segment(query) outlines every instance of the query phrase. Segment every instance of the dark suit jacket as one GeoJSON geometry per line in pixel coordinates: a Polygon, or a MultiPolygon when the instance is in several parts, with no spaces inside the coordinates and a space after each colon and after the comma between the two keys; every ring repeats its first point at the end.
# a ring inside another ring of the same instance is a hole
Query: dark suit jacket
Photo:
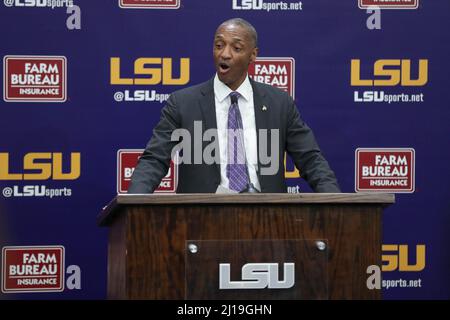
{"type": "MultiPolygon", "coordinates": [[[[302,176],[309,184],[315,192],[340,192],[336,178],[322,154],[311,130],[303,121],[291,97],[285,92],[277,88],[250,80],[253,88],[256,129],[279,129],[279,161],[278,172],[273,175],[261,175],[261,170],[258,170],[258,176],[261,187],[261,192],[270,193],[283,193],[287,191],[284,175],[284,151],[288,152],[294,161],[302,176]]],[[[153,135],[140,159],[132,177],[128,193],[151,193],[158,187],[161,180],[167,173],[171,157],[172,148],[179,142],[171,140],[171,135],[174,129],[185,128],[194,136],[194,121],[202,121],[202,132],[212,128],[217,128],[216,119],[213,79],[204,83],[174,92],[169,98],[161,113],[161,119],[153,131],[153,135]]],[[[179,164],[177,193],[214,193],[221,181],[220,170],[220,164],[179,164]]],[[[258,164],[260,169],[264,166],[258,157],[258,164]]],[[[211,142],[204,141],[203,148],[211,142]]]]}

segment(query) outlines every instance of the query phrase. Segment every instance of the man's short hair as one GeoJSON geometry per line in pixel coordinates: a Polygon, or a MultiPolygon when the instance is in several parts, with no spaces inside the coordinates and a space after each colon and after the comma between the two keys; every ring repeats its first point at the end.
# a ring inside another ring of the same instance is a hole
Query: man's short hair
{"type": "Polygon", "coordinates": [[[256,29],[247,21],[241,18],[232,18],[222,23],[219,27],[219,28],[224,25],[237,25],[244,28],[248,31],[249,35],[252,40],[254,44],[254,48],[258,46],[258,38],[256,29]]]}

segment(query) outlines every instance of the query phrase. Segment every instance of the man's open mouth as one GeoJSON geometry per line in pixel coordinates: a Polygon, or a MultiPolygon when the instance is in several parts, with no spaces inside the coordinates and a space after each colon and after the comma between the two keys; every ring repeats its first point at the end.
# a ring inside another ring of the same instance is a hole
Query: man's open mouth
{"type": "Polygon", "coordinates": [[[219,67],[221,72],[225,72],[229,70],[230,69],[230,65],[226,63],[219,63],[219,67]]]}

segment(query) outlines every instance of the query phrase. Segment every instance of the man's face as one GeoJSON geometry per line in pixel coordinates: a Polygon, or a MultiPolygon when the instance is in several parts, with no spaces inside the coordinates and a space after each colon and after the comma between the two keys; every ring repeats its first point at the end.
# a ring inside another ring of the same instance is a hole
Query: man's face
{"type": "Polygon", "coordinates": [[[255,46],[247,29],[235,24],[221,25],[216,32],[214,40],[214,48],[213,52],[215,65],[219,79],[234,91],[236,90],[245,79],[249,65],[256,59],[258,49],[255,46]]]}

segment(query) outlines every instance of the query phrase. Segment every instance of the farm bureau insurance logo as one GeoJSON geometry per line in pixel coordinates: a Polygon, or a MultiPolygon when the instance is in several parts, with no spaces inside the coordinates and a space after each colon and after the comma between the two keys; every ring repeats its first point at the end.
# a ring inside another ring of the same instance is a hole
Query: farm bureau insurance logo
{"type": "Polygon", "coordinates": [[[5,102],[65,102],[67,97],[67,61],[65,56],[32,56],[6,55],[3,60],[3,70],[4,78],[3,97],[5,102]]]}
{"type": "Polygon", "coordinates": [[[60,246],[50,246],[36,247],[31,246],[27,247],[3,247],[2,254],[2,292],[6,293],[15,292],[59,292],[64,290],[64,247],[60,246]]]}
{"type": "Polygon", "coordinates": [[[411,148],[358,148],[355,152],[355,192],[368,192],[372,191],[377,192],[413,193],[415,189],[415,151],[411,148]]]}
{"type": "Polygon", "coordinates": [[[60,186],[57,188],[50,188],[46,185],[31,183],[31,181],[35,181],[52,180],[54,185],[59,181],[64,181],[77,180],[81,174],[81,154],[77,152],[70,153],[70,164],[67,163],[68,155],[60,152],[34,152],[25,154],[22,161],[17,162],[17,157],[12,158],[15,160],[11,166],[11,154],[7,152],[0,152],[0,182],[7,181],[14,181],[18,184],[1,188],[2,194],[5,198],[16,197],[45,197],[49,198],[58,197],[70,197],[73,190],[65,186],[60,186]],[[17,169],[21,166],[21,170],[17,169]],[[69,172],[67,168],[71,168],[69,172]],[[13,172],[12,166],[15,170],[13,172]]]}
{"type": "Polygon", "coordinates": [[[293,99],[295,99],[295,59],[291,57],[258,57],[254,63],[249,66],[249,75],[253,80],[274,86],[288,92],[293,99]]]}
{"type": "Polygon", "coordinates": [[[417,89],[417,87],[424,87],[428,82],[428,59],[420,59],[416,62],[409,59],[380,59],[375,61],[372,68],[372,63],[361,62],[361,59],[351,59],[351,86],[364,88],[371,87],[385,87],[383,91],[374,90],[354,91],[354,102],[361,103],[405,103],[419,103],[424,102],[424,94],[417,89]],[[402,87],[402,92],[395,92],[398,87],[402,87]],[[367,69],[371,70],[368,73],[367,69]]]}
{"type": "Polygon", "coordinates": [[[365,0],[359,0],[358,5],[360,9],[367,9],[370,7],[378,6],[381,9],[417,9],[419,5],[419,0],[365,0]]]}
{"type": "Polygon", "coordinates": [[[179,86],[186,85],[190,80],[190,58],[180,58],[178,62],[174,63],[173,59],[169,57],[139,57],[131,64],[129,60],[122,64],[121,57],[110,57],[110,84],[114,86],[121,86],[126,88],[115,92],[113,97],[116,102],[165,102],[171,94],[158,92],[153,89],[149,91],[148,86],[179,86]],[[129,71],[122,71],[123,64],[125,70],[130,70],[133,65],[131,76],[129,71]],[[143,89],[133,89],[137,86],[141,86],[143,89]],[[178,67],[178,70],[173,70],[178,67]]]}
{"type": "MultiPolygon", "coordinates": [[[[117,153],[117,193],[122,194],[127,193],[133,172],[138,162],[139,158],[142,154],[144,150],[142,149],[120,149],[117,153]]],[[[174,161],[171,161],[168,173],[161,181],[160,185],[153,193],[176,193],[176,189],[178,180],[178,170],[177,165],[175,165],[174,161]]]]}
{"type": "Polygon", "coordinates": [[[182,0],[119,0],[119,4],[120,8],[129,9],[176,9],[180,8],[180,1],[182,0]]]}

